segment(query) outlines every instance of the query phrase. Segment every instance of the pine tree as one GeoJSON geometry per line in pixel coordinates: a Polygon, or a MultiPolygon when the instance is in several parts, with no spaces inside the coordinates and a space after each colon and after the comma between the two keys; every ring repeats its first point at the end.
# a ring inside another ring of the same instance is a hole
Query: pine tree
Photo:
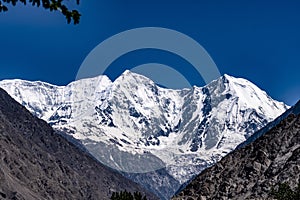
{"type": "Polygon", "coordinates": [[[286,182],[284,183],[280,183],[277,190],[272,189],[271,194],[275,199],[280,200],[300,200],[300,182],[298,183],[298,187],[293,191],[287,183],[286,182]]]}

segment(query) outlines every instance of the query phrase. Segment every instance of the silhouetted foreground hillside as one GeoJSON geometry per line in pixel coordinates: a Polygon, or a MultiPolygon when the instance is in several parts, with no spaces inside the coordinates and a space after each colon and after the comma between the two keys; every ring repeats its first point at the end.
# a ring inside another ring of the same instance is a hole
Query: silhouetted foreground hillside
{"type": "Polygon", "coordinates": [[[147,195],[147,199],[157,199],[153,195],[146,192],[136,184],[97,162],[87,154],[77,148],[60,135],[54,133],[51,127],[45,122],[33,116],[22,106],[16,102],[4,91],[0,88],[0,199],[24,199],[28,200],[35,199],[73,199],[108,199],[114,191],[126,190],[131,192],[140,191],[143,195],[147,195]]]}
{"type": "Polygon", "coordinates": [[[252,143],[229,154],[214,166],[205,170],[199,175],[182,191],[173,199],[179,200],[190,199],[188,200],[197,199],[266,199],[270,196],[272,188],[276,189],[280,183],[286,182],[291,188],[296,188],[300,178],[300,101],[292,108],[293,112],[289,115],[273,128],[252,143]]]}

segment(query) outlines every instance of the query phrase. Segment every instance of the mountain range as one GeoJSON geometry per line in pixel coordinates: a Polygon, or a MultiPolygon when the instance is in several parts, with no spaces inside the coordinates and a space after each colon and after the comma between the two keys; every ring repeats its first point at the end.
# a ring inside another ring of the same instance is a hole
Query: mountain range
{"type": "Polygon", "coordinates": [[[30,200],[57,199],[109,199],[113,192],[117,192],[125,190],[132,192],[139,191],[149,199],[158,199],[156,196],[145,190],[137,184],[127,179],[115,171],[103,165],[97,161],[89,154],[81,150],[57,133],[44,121],[34,116],[24,107],[19,104],[7,94],[4,90],[0,89],[0,191],[0,199],[30,200]]]}
{"type": "Polygon", "coordinates": [[[206,168],[214,164],[254,134],[289,108],[285,103],[274,100],[248,80],[225,75],[202,87],[194,87],[189,89],[175,90],[158,87],[153,81],[141,75],[126,71],[113,82],[105,75],[72,82],[66,86],[57,86],[38,81],[34,82],[22,80],[4,80],[0,82],[0,86],[4,89],[17,101],[28,109],[31,113],[47,122],[60,134],[93,156],[102,163],[118,171],[158,195],[162,199],[169,199],[181,187],[206,168]]]}
{"type": "MultiPolygon", "coordinates": [[[[291,108],[273,122],[268,124],[265,128],[257,132],[259,136],[255,136],[256,139],[251,138],[249,143],[242,145],[236,150],[226,156],[219,162],[213,166],[205,170],[192,181],[177,195],[172,199],[176,200],[199,199],[265,199],[274,199],[274,193],[282,184],[286,184],[294,190],[300,189],[300,100],[296,105],[291,108]]],[[[287,187],[282,192],[287,193],[284,199],[299,199],[300,191],[298,191],[298,196],[292,197],[291,193],[288,193],[287,187]]]]}

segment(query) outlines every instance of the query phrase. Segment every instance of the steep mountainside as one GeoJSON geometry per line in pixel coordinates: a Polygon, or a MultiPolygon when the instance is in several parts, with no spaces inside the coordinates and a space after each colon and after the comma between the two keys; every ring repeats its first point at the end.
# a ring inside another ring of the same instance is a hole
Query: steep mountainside
{"type": "Polygon", "coordinates": [[[56,86],[41,82],[32,82],[20,80],[6,80],[0,82],[0,86],[6,90],[19,102],[37,116],[47,121],[55,130],[68,135],[79,141],[95,158],[147,187],[164,199],[170,198],[178,189],[181,185],[209,166],[215,163],[258,130],[274,119],[286,110],[287,106],[270,98],[267,94],[252,83],[244,79],[225,75],[203,87],[194,87],[190,89],[172,90],[158,87],[154,82],[147,78],[129,71],[126,71],[112,83],[105,75],[73,82],[66,86],[56,86]]]}
{"type": "Polygon", "coordinates": [[[112,192],[121,190],[134,191],[140,191],[152,199],[156,199],[155,197],[144,190],[139,186],[116,172],[99,163],[88,154],[77,148],[63,137],[55,133],[51,127],[45,122],[35,117],[28,111],[9,96],[4,90],[0,89],[0,199],[25,199],[23,200],[50,199],[109,199],[112,192]]]}
{"type": "MultiPolygon", "coordinates": [[[[186,199],[267,199],[270,195],[272,187],[276,188],[278,184],[286,182],[294,189],[300,180],[300,101],[288,111],[289,115],[282,119],[277,125],[253,142],[225,156],[222,160],[212,167],[205,170],[198,176],[182,191],[173,199],[183,200],[186,199]]],[[[286,116],[286,114],[281,115],[286,116]]]]}

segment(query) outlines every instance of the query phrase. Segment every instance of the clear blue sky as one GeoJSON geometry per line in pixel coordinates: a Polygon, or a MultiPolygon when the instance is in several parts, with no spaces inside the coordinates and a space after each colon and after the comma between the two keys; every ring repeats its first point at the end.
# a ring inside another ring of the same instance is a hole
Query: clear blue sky
{"type": "MultiPolygon", "coordinates": [[[[0,79],[17,78],[32,80],[40,80],[59,85],[64,85],[75,79],[78,70],[82,62],[91,50],[102,41],[115,34],[132,28],[152,26],[170,28],[184,33],[198,41],[208,52],[214,60],[222,74],[224,73],[238,77],[243,77],[253,82],[268,93],[273,98],[284,102],[290,105],[294,104],[300,97],[300,2],[296,0],[284,1],[263,1],[255,0],[249,1],[181,0],[152,1],[138,0],[81,0],[80,6],[74,6],[83,14],[79,25],[67,25],[64,17],[59,14],[51,13],[41,8],[33,8],[29,5],[13,7],[6,13],[0,13],[0,79]]],[[[116,63],[121,66],[128,66],[135,62],[140,64],[155,61],[170,65],[178,65],[181,61],[163,52],[145,50],[131,53],[120,58],[116,63]]],[[[115,71],[111,70],[109,76],[114,77],[121,73],[119,68],[115,71]]]]}

